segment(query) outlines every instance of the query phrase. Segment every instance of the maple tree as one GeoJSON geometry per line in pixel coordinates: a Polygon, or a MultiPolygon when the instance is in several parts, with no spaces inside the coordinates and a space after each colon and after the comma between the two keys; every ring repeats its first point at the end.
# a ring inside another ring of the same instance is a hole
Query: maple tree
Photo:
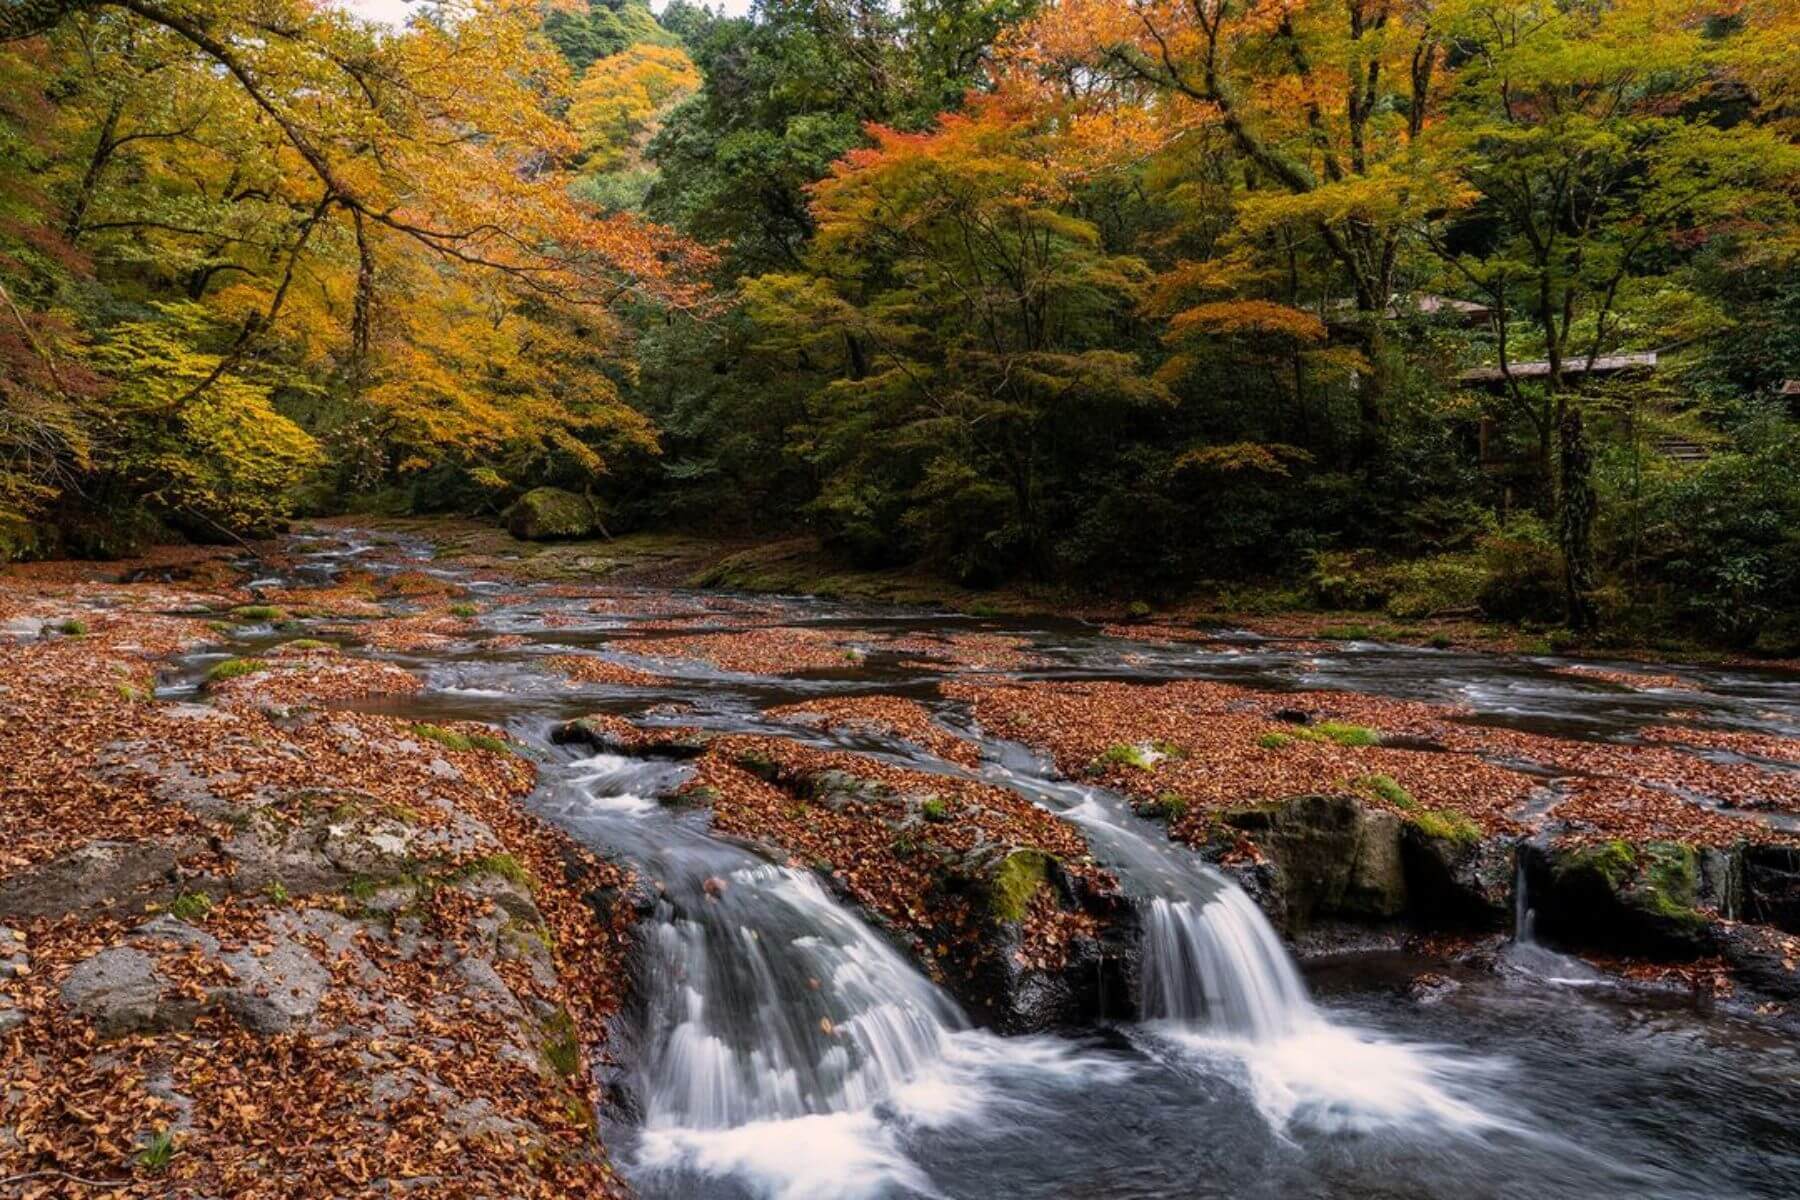
{"type": "MultiPolygon", "coordinates": [[[[37,38],[13,43],[8,60],[58,97],[49,110],[57,136],[36,149],[38,245],[59,244],[60,259],[16,257],[17,328],[67,313],[84,275],[200,305],[210,320],[172,320],[175,307],[152,307],[146,315],[185,348],[114,334],[104,313],[89,313],[87,338],[101,348],[72,356],[106,380],[185,378],[186,387],[153,405],[159,423],[234,405],[240,376],[269,377],[286,407],[309,415],[310,433],[331,443],[353,428],[382,438],[375,477],[449,457],[468,466],[509,456],[531,471],[551,452],[567,473],[592,482],[608,443],[648,444],[642,423],[615,401],[625,329],[612,313],[623,301],[688,308],[701,303],[706,251],[633,215],[597,213],[570,194],[568,167],[581,145],[562,114],[571,83],[565,65],[540,32],[537,6],[508,0],[436,5],[396,35],[307,0],[272,0],[251,5],[129,3],[62,5],[37,38]],[[199,376],[167,371],[168,356],[211,363],[199,376]]],[[[253,509],[207,512],[193,494],[155,488],[143,497],[175,521],[234,529],[265,526],[292,502],[293,472],[255,478],[270,494],[253,509]]],[[[223,438],[224,426],[197,417],[186,424],[219,433],[218,453],[257,460],[267,449],[223,438]]],[[[47,337],[36,337],[43,372],[55,358],[47,337]]],[[[126,388],[104,417],[133,412],[126,388]]],[[[292,461],[319,464],[307,450],[292,461]]]]}

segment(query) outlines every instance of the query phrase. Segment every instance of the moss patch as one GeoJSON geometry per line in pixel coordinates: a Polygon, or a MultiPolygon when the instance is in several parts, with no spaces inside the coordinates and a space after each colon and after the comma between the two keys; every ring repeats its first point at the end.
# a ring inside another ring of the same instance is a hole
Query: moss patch
{"type": "Polygon", "coordinates": [[[1041,851],[1025,849],[1012,851],[1001,863],[995,873],[992,884],[992,909],[996,918],[1005,922],[1016,922],[1023,919],[1031,900],[1046,880],[1049,856],[1041,851]]]}
{"type": "Polygon", "coordinates": [[[206,673],[205,681],[209,686],[248,675],[264,669],[266,665],[256,660],[240,658],[231,658],[217,664],[206,673]]]}

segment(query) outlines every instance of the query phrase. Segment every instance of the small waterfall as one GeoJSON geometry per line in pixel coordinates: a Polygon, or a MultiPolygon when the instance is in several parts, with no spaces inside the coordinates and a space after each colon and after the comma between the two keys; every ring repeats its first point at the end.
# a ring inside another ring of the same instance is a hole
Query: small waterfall
{"type": "Polygon", "coordinates": [[[739,870],[705,888],[690,912],[668,905],[656,934],[649,980],[650,1042],[644,1064],[649,1128],[726,1129],[751,1123],[857,1110],[885,1097],[943,1055],[946,1035],[966,1025],[956,1006],[876,935],[831,900],[813,878],[795,870],[761,865],[739,870]]]}
{"type": "Polygon", "coordinates": [[[1529,905],[1526,860],[1522,846],[1516,856],[1514,895],[1515,924],[1513,941],[1519,945],[1536,945],[1535,930],[1535,912],[1529,905]]]}
{"type": "Polygon", "coordinates": [[[1206,1025],[1214,1031],[1260,1041],[1285,1036],[1314,1015],[1305,987],[1281,942],[1263,914],[1240,888],[1221,879],[1221,888],[1208,900],[1154,898],[1148,903],[1140,973],[1140,1008],[1144,1019],[1206,1025]]]}

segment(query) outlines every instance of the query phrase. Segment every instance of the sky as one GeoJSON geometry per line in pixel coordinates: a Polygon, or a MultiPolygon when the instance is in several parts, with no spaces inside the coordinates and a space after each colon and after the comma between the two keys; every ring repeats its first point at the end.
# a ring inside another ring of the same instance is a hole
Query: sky
{"type": "MultiPolygon", "coordinates": [[[[403,0],[343,0],[347,7],[368,18],[396,26],[403,24],[410,5],[403,0]]],[[[723,8],[728,14],[737,15],[747,11],[750,0],[702,0],[715,8],[723,8]]],[[[652,10],[661,10],[664,0],[651,0],[652,10]]]]}

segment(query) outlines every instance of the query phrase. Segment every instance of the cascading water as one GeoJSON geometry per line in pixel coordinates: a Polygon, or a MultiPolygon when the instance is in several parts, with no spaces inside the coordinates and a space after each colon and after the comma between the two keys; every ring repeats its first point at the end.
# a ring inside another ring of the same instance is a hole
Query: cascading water
{"type": "Polygon", "coordinates": [[[1214,898],[1200,903],[1156,897],[1146,903],[1140,972],[1140,1013],[1145,1018],[1205,1026],[1258,1041],[1289,1034],[1313,1012],[1303,982],[1271,926],[1242,890],[1224,880],[1214,898]]]}
{"type": "Polygon", "coordinates": [[[753,1122],[861,1109],[890,1094],[943,1054],[945,1036],[967,1024],[954,1006],[875,934],[836,905],[810,876],[783,867],[757,866],[738,871],[702,891],[704,900],[679,914],[664,900],[648,971],[649,1039],[646,1124],[651,1128],[721,1129],[753,1122]]]}
{"type": "Polygon", "coordinates": [[[1514,911],[1515,920],[1513,941],[1519,945],[1535,945],[1535,913],[1529,904],[1527,875],[1525,857],[1522,849],[1517,853],[1514,886],[1514,911]]]}

